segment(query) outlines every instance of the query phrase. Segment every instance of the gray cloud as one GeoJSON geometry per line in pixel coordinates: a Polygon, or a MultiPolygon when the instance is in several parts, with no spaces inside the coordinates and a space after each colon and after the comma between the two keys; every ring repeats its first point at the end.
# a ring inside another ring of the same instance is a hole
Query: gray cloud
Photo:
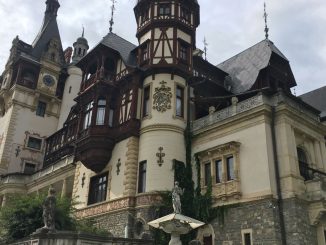
{"type": "MultiPolygon", "coordinates": [[[[326,0],[293,0],[289,1],[279,0],[267,0],[267,5],[269,16],[270,38],[274,43],[289,59],[298,84],[296,91],[300,94],[326,85],[326,37],[325,33],[326,19],[326,0]]],[[[204,35],[209,43],[208,50],[208,58],[211,63],[217,64],[264,39],[263,0],[256,1],[248,0],[201,0],[201,24],[197,31],[197,47],[203,48],[204,35]]],[[[83,24],[86,29],[85,34],[92,48],[109,30],[110,0],[95,0],[91,1],[81,0],[59,0],[61,5],[58,16],[59,27],[64,48],[71,45],[81,33],[83,24]]],[[[26,42],[31,43],[37,34],[41,24],[45,7],[45,0],[0,0],[0,17],[2,21],[0,31],[0,67],[2,71],[8,57],[12,39],[17,35],[26,42]]],[[[136,44],[135,32],[136,28],[133,10],[136,0],[118,0],[116,8],[114,32],[128,40],[136,44]]]]}

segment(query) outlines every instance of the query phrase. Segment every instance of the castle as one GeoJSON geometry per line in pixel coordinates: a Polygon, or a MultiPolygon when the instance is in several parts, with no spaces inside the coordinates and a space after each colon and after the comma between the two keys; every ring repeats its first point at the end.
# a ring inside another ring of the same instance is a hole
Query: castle
{"type": "Polygon", "coordinates": [[[140,238],[151,235],[147,223],[153,219],[152,204],[159,201],[159,192],[172,189],[176,176],[176,166],[185,166],[187,152],[184,131],[190,126],[192,137],[190,148],[196,186],[200,184],[204,193],[211,181],[214,206],[229,207],[224,221],[216,219],[198,230],[197,237],[204,245],[259,244],[325,244],[325,215],[326,127],[324,114],[290,92],[296,83],[287,57],[267,38],[216,66],[203,59],[203,52],[196,48],[196,30],[200,23],[200,7],[197,0],[138,0],[134,9],[137,25],[137,46],[110,31],[91,51],[84,35],[77,39],[72,48],[63,49],[56,17],[60,5],[58,0],[47,0],[43,24],[33,43],[28,45],[17,37],[13,41],[9,59],[0,78],[0,205],[5,205],[8,194],[44,192],[51,186],[62,196],[75,197],[79,203],[77,213],[78,218],[91,218],[102,228],[106,229],[114,236],[140,238]],[[196,163],[201,171],[196,171],[196,163]]]}

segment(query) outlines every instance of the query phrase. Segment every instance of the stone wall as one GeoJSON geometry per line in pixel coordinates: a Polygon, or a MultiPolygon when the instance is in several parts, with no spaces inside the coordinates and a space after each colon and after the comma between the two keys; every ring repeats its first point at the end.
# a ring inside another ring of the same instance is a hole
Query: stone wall
{"type": "Polygon", "coordinates": [[[278,210],[274,200],[270,199],[268,200],[258,201],[249,203],[232,205],[224,207],[223,214],[224,212],[224,220],[221,214],[220,216],[211,223],[215,232],[215,245],[226,244],[242,244],[242,239],[241,230],[252,229],[252,236],[254,244],[275,245],[280,245],[281,243],[278,214],[278,210]]]}
{"type": "MultiPolygon", "coordinates": [[[[252,230],[252,236],[253,244],[276,245],[281,245],[281,235],[279,219],[278,207],[275,199],[266,199],[264,200],[227,206],[224,209],[224,220],[221,215],[210,223],[212,224],[215,234],[215,245],[223,244],[223,242],[231,242],[228,244],[242,244],[242,239],[241,230],[252,230]]],[[[283,206],[286,232],[288,245],[298,245],[317,244],[317,232],[315,227],[310,225],[308,211],[308,204],[295,198],[283,200],[283,206]]]]}
{"type": "Polygon", "coordinates": [[[292,198],[284,200],[284,215],[286,227],[287,241],[287,245],[296,245],[317,244],[317,232],[316,227],[310,225],[308,210],[308,203],[304,201],[299,200],[296,198],[292,198]]]}
{"type": "Polygon", "coordinates": [[[131,237],[133,236],[132,231],[132,229],[134,225],[135,216],[134,211],[130,210],[125,210],[123,211],[115,212],[107,214],[102,215],[97,217],[93,217],[92,220],[94,221],[95,225],[110,232],[114,237],[125,237],[125,231],[127,225],[128,227],[127,237],[131,237]]]}

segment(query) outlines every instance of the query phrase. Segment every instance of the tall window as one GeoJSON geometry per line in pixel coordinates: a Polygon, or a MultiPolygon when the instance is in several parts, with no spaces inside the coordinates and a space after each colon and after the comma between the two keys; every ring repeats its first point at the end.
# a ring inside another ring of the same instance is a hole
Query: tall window
{"type": "Polygon", "coordinates": [[[121,124],[127,121],[131,118],[131,104],[133,97],[133,92],[132,90],[128,90],[129,91],[125,91],[127,92],[123,94],[121,101],[120,115],[119,119],[119,123],[121,124]]]}
{"type": "Polygon", "coordinates": [[[222,168],[222,160],[216,160],[215,163],[215,169],[216,183],[221,183],[222,181],[222,175],[223,177],[222,168]]]}
{"type": "Polygon", "coordinates": [[[141,23],[143,23],[147,21],[148,19],[149,21],[149,8],[148,8],[145,10],[144,11],[141,16],[141,23]]]}
{"type": "Polygon", "coordinates": [[[184,111],[184,89],[182,87],[178,86],[176,88],[176,116],[183,117],[184,111]]]}
{"type": "Polygon", "coordinates": [[[311,173],[310,175],[309,168],[307,157],[305,152],[302,148],[298,147],[297,149],[297,153],[299,165],[300,175],[306,180],[311,180],[313,177],[311,173]]]}
{"type": "Polygon", "coordinates": [[[245,245],[251,245],[253,244],[252,235],[252,229],[245,229],[247,230],[243,230],[241,231],[242,237],[242,244],[245,245]]]}
{"type": "Polygon", "coordinates": [[[210,184],[211,176],[211,163],[209,162],[210,163],[205,163],[204,167],[205,175],[205,181],[204,185],[207,186],[208,186],[209,182],[210,184]]]}
{"type": "Polygon", "coordinates": [[[114,120],[113,122],[114,116],[114,109],[112,108],[110,108],[109,113],[109,118],[108,123],[109,127],[113,127],[113,124],[114,120]]]}
{"type": "Polygon", "coordinates": [[[87,129],[91,124],[92,117],[93,103],[94,102],[91,102],[87,104],[85,108],[84,121],[83,129],[87,129]]]}
{"type": "Polygon", "coordinates": [[[28,138],[27,147],[30,148],[38,150],[41,150],[42,144],[42,139],[37,138],[29,136],[31,137],[28,138]]]}
{"type": "Polygon", "coordinates": [[[148,44],[145,44],[141,49],[141,62],[143,62],[149,59],[148,46],[148,44]]]}
{"type": "Polygon", "coordinates": [[[99,99],[98,101],[97,114],[96,121],[96,125],[104,125],[105,118],[106,104],[106,100],[104,99],[99,99]]]}
{"type": "Polygon", "coordinates": [[[186,44],[180,43],[179,58],[184,61],[187,62],[188,60],[188,46],[186,44]]]}
{"type": "Polygon", "coordinates": [[[147,165],[147,161],[143,161],[139,163],[139,167],[138,182],[138,193],[144,193],[146,190],[146,173],[147,165]]]}
{"type": "Polygon", "coordinates": [[[171,4],[160,4],[159,7],[159,16],[170,16],[171,14],[171,4]]]}
{"type": "Polygon", "coordinates": [[[229,156],[231,157],[227,157],[226,161],[227,173],[227,181],[234,180],[234,160],[233,156],[229,156]]]}
{"type": "Polygon", "coordinates": [[[149,115],[150,103],[150,86],[148,86],[144,88],[143,106],[143,117],[145,117],[149,115]]]}
{"type": "Polygon", "coordinates": [[[182,20],[184,20],[186,22],[190,22],[190,11],[184,7],[181,7],[181,11],[180,15],[182,20]]]}
{"type": "Polygon", "coordinates": [[[46,110],[46,103],[41,101],[39,101],[37,107],[36,111],[36,115],[39,116],[44,117],[46,110]]]}
{"type": "Polygon", "coordinates": [[[90,181],[89,195],[88,200],[88,205],[104,201],[106,200],[108,179],[108,174],[107,172],[101,175],[92,177],[90,181]]]}

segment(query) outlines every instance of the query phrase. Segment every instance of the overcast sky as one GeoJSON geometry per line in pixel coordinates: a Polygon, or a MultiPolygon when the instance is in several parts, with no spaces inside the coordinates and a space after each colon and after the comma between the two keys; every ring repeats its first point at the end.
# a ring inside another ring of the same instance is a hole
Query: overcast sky
{"type": "MultiPolygon", "coordinates": [[[[289,60],[297,82],[296,92],[298,95],[326,85],[326,0],[266,0],[270,33],[270,38],[289,60]]],[[[204,35],[208,43],[208,60],[214,64],[218,64],[264,39],[263,0],[198,0],[201,7],[201,23],[197,31],[197,47],[203,48],[204,35]]],[[[59,0],[61,6],[58,13],[58,22],[64,49],[72,44],[81,34],[83,24],[85,28],[85,36],[88,40],[91,48],[108,33],[109,28],[108,23],[110,15],[111,0],[59,0]]],[[[0,34],[0,69],[2,73],[9,54],[12,40],[17,34],[24,42],[31,43],[40,29],[45,9],[45,0],[0,0],[0,17],[1,21],[0,34]]],[[[115,16],[114,32],[137,45],[135,33],[136,27],[133,11],[136,0],[117,0],[115,16]]]]}

